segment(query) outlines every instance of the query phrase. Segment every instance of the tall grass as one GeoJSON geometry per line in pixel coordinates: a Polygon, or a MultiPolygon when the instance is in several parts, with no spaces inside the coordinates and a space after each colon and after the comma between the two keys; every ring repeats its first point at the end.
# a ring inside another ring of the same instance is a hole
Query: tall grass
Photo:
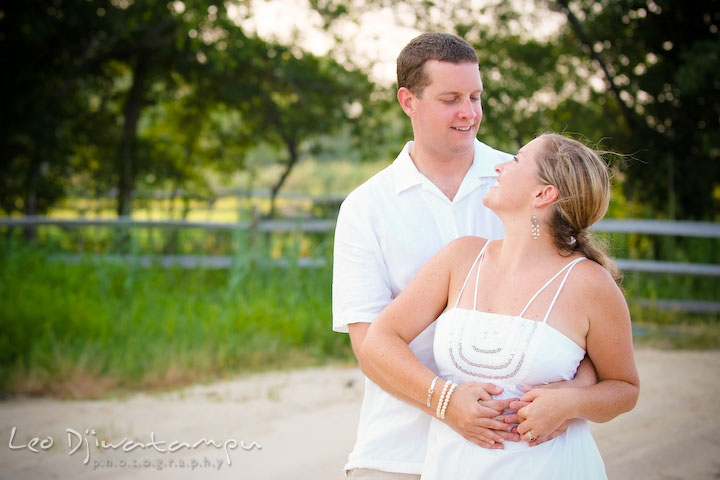
{"type": "Polygon", "coordinates": [[[688,300],[717,302],[720,298],[718,294],[718,281],[715,277],[633,272],[625,273],[623,287],[629,304],[634,330],[634,341],[639,346],[648,346],[660,348],[701,349],[720,349],[720,316],[716,313],[697,313],[661,310],[650,307],[638,301],[669,300],[688,300]]]}
{"type": "Polygon", "coordinates": [[[130,263],[112,263],[90,259],[74,264],[47,260],[49,251],[8,242],[4,244],[0,256],[0,380],[0,389],[5,392],[92,396],[107,390],[174,385],[245,371],[320,363],[332,359],[351,359],[347,336],[331,332],[330,288],[331,282],[330,262],[320,269],[301,269],[291,260],[287,268],[270,266],[250,250],[237,253],[232,268],[224,271],[142,268],[130,263]]]}
{"type": "MultiPolygon", "coordinates": [[[[348,336],[331,332],[331,236],[323,234],[254,235],[243,232],[170,231],[137,230],[122,232],[99,228],[71,231],[45,226],[30,245],[22,242],[17,231],[0,238],[0,393],[48,394],[89,397],[128,389],[169,387],[252,371],[352,360],[348,336]],[[229,270],[142,268],[137,263],[112,261],[103,255],[120,251],[132,254],[199,253],[233,255],[233,264],[229,270]],[[326,266],[309,269],[297,267],[298,257],[324,257],[326,266]],[[83,261],[71,263],[54,259],[57,253],[86,254],[83,261]],[[274,257],[287,260],[286,268],[267,262],[274,257]]],[[[717,314],[690,314],[658,311],[638,306],[636,299],[686,299],[718,301],[718,281],[711,277],[638,273],[627,273],[623,285],[630,305],[638,343],[671,348],[720,348],[720,320],[717,314]]],[[[608,235],[614,256],[622,258],[661,258],[665,260],[720,263],[718,239],[654,239],[636,235],[608,235]]]]}

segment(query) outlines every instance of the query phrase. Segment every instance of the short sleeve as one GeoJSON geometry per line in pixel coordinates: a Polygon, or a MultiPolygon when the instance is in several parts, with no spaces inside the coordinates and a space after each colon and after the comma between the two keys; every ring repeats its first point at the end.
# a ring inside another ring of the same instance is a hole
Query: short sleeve
{"type": "Polygon", "coordinates": [[[392,299],[392,293],[386,265],[381,249],[382,227],[380,219],[372,215],[371,201],[364,201],[363,196],[353,192],[341,205],[336,227],[334,245],[332,295],[333,331],[348,333],[348,324],[365,322],[372,323],[382,310],[392,299]]]}

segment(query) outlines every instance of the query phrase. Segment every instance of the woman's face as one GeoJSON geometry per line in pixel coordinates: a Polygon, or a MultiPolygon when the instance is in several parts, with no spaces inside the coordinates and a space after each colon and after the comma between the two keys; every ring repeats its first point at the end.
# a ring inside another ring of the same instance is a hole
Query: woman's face
{"type": "Polygon", "coordinates": [[[483,198],[483,203],[497,213],[519,211],[517,212],[533,211],[532,201],[534,197],[539,194],[542,186],[537,177],[537,159],[543,149],[545,140],[541,137],[533,140],[520,149],[514,158],[498,165],[494,168],[498,175],[496,183],[483,198]]]}

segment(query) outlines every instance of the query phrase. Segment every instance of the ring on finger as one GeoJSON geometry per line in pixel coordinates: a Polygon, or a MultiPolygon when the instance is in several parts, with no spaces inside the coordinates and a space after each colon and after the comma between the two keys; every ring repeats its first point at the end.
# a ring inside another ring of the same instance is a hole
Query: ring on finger
{"type": "Polygon", "coordinates": [[[533,430],[529,430],[527,433],[527,434],[531,441],[535,441],[537,438],[537,436],[531,431],[533,430]]]}

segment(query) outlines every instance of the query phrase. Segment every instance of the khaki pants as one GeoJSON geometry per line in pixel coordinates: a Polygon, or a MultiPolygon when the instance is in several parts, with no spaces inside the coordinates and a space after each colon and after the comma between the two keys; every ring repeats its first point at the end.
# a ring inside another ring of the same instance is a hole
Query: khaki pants
{"type": "Polygon", "coordinates": [[[358,469],[354,469],[347,471],[347,478],[350,480],[419,480],[421,475],[398,473],[386,472],[378,470],[360,468],[358,469]]]}

